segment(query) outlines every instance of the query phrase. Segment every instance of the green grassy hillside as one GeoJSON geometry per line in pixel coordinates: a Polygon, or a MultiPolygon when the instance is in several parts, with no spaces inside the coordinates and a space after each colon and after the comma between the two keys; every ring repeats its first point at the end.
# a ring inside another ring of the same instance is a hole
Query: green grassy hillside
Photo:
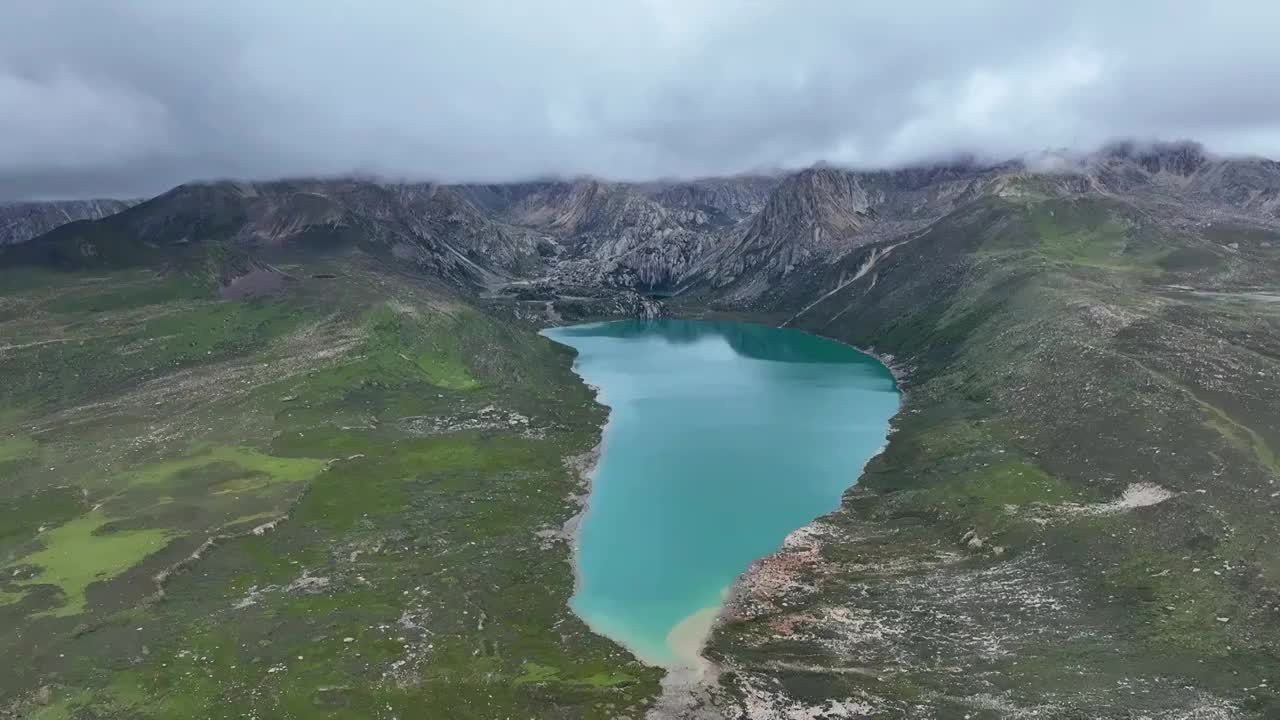
{"type": "Polygon", "coordinates": [[[720,679],[724,705],[832,712],[848,702],[875,717],[1269,717],[1279,713],[1280,645],[1280,469],[1274,451],[1280,444],[1280,306],[1256,291],[1280,285],[1280,264],[1269,238],[1211,238],[1161,225],[1134,207],[1098,198],[989,198],[962,209],[866,267],[871,248],[777,294],[775,316],[795,326],[889,354],[906,373],[907,394],[888,445],[841,507],[767,565],[742,591],[732,620],[718,631],[711,654],[727,669],[720,679]],[[765,590],[777,576],[795,581],[780,593],[765,590]],[[814,305],[814,286],[840,289],[814,305]],[[1211,295],[1170,286],[1217,287],[1211,295]]]}
{"type": "Polygon", "coordinates": [[[567,545],[556,533],[573,513],[580,480],[565,460],[593,448],[604,413],[570,370],[570,354],[524,327],[489,314],[446,290],[387,270],[358,254],[283,266],[284,290],[253,300],[223,300],[203,261],[172,263],[161,269],[55,271],[27,264],[0,272],[0,654],[16,659],[0,677],[0,718],[582,717],[636,716],[656,690],[657,674],[585,628],[566,608],[573,581],[567,545]]]}

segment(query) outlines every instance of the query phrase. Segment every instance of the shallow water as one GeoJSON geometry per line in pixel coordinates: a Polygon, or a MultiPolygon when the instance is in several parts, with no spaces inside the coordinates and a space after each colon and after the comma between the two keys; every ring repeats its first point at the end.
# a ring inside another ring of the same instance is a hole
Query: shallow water
{"type": "Polygon", "coordinates": [[[578,530],[578,589],[571,602],[575,611],[597,631],[619,641],[647,662],[673,667],[693,665],[722,596],[750,562],[777,549],[788,533],[836,507],[869,458],[882,447],[899,398],[890,372],[877,361],[847,346],[794,331],[733,322],[660,320],[602,323],[547,330],[546,336],[579,350],[575,371],[600,390],[600,400],[611,407],[602,456],[594,475],[588,510],[578,530]]]}

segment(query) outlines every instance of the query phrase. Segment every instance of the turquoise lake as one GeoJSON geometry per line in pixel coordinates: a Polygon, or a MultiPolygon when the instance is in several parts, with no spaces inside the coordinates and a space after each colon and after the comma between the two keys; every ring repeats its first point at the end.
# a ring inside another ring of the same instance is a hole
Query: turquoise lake
{"type": "Polygon", "coordinates": [[[623,644],[648,663],[673,667],[693,665],[726,590],[752,561],[776,550],[789,533],[837,507],[843,492],[854,484],[864,464],[882,447],[900,399],[891,373],[878,361],[847,346],[796,331],[735,322],[661,320],[600,323],[546,330],[544,335],[578,350],[575,372],[600,390],[599,400],[611,409],[586,511],[577,534],[578,585],[572,607],[594,630],[623,644]]]}

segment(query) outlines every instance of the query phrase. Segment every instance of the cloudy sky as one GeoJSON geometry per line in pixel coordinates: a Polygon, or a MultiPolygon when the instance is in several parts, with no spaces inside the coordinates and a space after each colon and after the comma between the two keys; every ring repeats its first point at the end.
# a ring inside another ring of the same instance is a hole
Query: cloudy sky
{"type": "Polygon", "coordinates": [[[1045,3],[1010,0],[863,1],[859,0],[530,0],[181,0],[10,0],[0,12],[0,199],[151,194],[186,180],[364,173],[417,179],[502,180],[552,174],[637,178],[708,175],[808,165],[820,161],[863,167],[897,165],[966,153],[996,159],[1056,147],[1089,148],[1114,138],[1198,139],[1217,152],[1280,155],[1280,3],[1115,0],[1045,3]]]}

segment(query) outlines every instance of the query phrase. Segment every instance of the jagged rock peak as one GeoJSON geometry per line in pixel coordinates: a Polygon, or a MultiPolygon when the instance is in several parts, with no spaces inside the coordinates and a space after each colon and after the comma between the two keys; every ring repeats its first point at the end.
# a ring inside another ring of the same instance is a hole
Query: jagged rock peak
{"type": "Polygon", "coordinates": [[[829,233],[840,234],[854,231],[862,224],[871,204],[870,198],[856,176],[846,171],[828,168],[811,168],[786,178],[773,192],[753,225],[753,231],[767,231],[783,223],[793,227],[808,227],[829,233]]]}
{"type": "Polygon", "coordinates": [[[705,213],[712,223],[731,223],[739,221],[762,210],[771,193],[782,180],[777,176],[739,176],[727,178],[714,178],[686,181],[646,183],[639,186],[640,190],[660,204],[673,209],[705,213]]]}

